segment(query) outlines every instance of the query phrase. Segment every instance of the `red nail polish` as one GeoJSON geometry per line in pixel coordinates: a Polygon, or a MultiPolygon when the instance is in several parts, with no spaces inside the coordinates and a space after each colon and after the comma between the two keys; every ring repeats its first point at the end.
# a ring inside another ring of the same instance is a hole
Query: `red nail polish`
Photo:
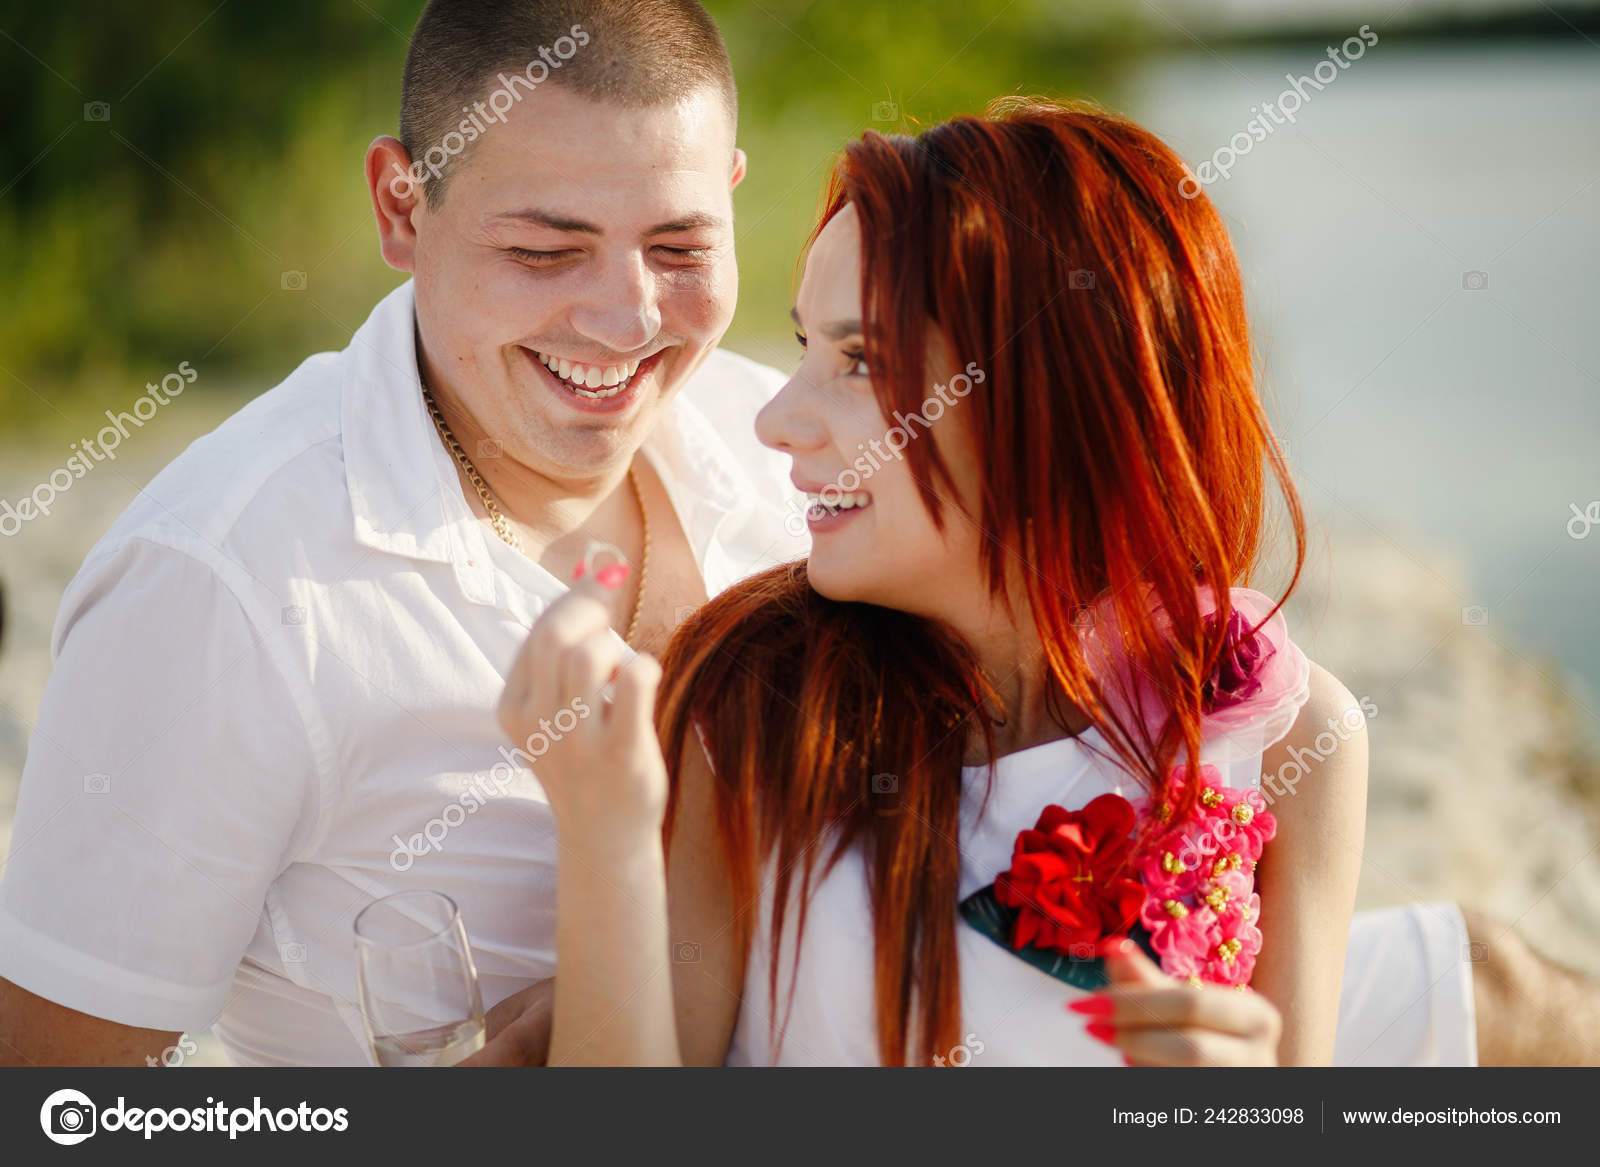
{"type": "Polygon", "coordinates": [[[608,566],[597,571],[595,578],[603,587],[613,590],[619,587],[630,571],[630,565],[623,563],[608,566]]]}
{"type": "Polygon", "coordinates": [[[1114,937],[1101,940],[1097,948],[1097,955],[1103,957],[1128,955],[1131,948],[1130,942],[1124,937],[1114,937]]]}
{"type": "Polygon", "coordinates": [[[1114,1010],[1114,1002],[1105,996],[1088,996],[1072,1001],[1066,1006],[1069,1010],[1088,1017],[1102,1017],[1109,1016],[1114,1010]]]}
{"type": "Polygon", "coordinates": [[[1124,1064],[1131,1067],[1135,1065],[1135,1064],[1128,1055],[1123,1055],[1122,1059],[1124,1064]]]}
{"type": "Polygon", "coordinates": [[[1108,1044],[1114,1044],[1116,1030],[1114,1026],[1101,1022],[1091,1022],[1085,1026],[1086,1032],[1092,1037],[1108,1044]]]}
{"type": "Polygon", "coordinates": [[[575,570],[571,578],[575,582],[583,578],[585,574],[586,568],[584,561],[580,560],[577,565],[575,570]]]}

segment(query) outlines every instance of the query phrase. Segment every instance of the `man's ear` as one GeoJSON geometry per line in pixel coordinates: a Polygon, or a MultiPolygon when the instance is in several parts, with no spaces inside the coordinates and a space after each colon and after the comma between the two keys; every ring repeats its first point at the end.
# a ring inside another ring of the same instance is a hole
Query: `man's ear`
{"type": "Polygon", "coordinates": [[[730,190],[737,187],[745,176],[747,168],[747,158],[743,149],[735,148],[730,186],[730,190]]]}
{"type": "Polygon", "coordinates": [[[412,173],[409,153],[399,139],[383,135],[369,145],[365,160],[365,171],[379,232],[381,253],[385,262],[394,269],[407,272],[414,271],[416,240],[415,215],[421,210],[424,200],[422,185],[412,173]]]}

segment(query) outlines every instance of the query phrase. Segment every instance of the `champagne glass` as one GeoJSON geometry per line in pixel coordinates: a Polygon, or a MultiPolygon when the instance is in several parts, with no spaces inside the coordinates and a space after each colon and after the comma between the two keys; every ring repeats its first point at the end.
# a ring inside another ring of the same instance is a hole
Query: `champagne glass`
{"type": "Polygon", "coordinates": [[[435,891],[415,890],[388,895],[367,906],[355,919],[359,991],[364,1024],[377,1066],[452,1066],[485,1046],[485,1019],[473,958],[457,906],[451,898],[435,891]]]}

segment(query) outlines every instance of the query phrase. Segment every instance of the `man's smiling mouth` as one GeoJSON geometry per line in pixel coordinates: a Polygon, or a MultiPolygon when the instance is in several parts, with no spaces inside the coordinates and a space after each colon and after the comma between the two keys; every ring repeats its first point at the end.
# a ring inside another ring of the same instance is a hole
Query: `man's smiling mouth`
{"type": "Polygon", "coordinates": [[[601,400],[613,397],[625,391],[642,362],[637,360],[615,365],[581,364],[529,349],[540,363],[545,365],[564,386],[578,396],[592,400],[601,400]]]}

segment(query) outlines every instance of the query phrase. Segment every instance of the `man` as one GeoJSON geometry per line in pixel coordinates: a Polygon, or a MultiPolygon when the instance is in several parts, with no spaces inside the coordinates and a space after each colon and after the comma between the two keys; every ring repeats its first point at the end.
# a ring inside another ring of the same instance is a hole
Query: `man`
{"type": "Polygon", "coordinates": [[[635,568],[618,589],[616,630],[639,650],[659,650],[684,612],[742,575],[805,552],[782,524],[790,497],[782,460],[757,444],[751,421],[782,375],[715,348],[734,312],[737,286],[731,192],[743,176],[731,67],[715,26],[696,4],[433,2],[421,17],[406,61],[400,139],[379,138],[365,163],[385,261],[414,278],[382,301],[342,353],[318,355],[170,465],[93,550],[65,595],[55,633],[56,661],[29,751],[0,911],[0,1061],[135,1064],[211,1024],[239,1064],[364,1063],[351,921],[376,896],[430,887],[454,896],[469,931],[487,1006],[552,974],[555,854],[547,805],[526,766],[539,747],[511,752],[493,719],[507,666],[542,608],[563,591],[592,540],[613,545],[635,568]]]}
{"type": "MultiPolygon", "coordinates": [[[[241,1065],[366,1063],[351,933],[355,914],[382,895],[414,888],[443,889],[460,904],[490,1015],[485,1063],[543,1060],[553,971],[555,850],[548,808],[527,767],[539,745],[508,749],[493,719],[505,673],[534,618],[565,589],[593,539],[609,544],[637,568],[619,583],[615,630],[638,650],[659,650],[682,613],[743,575],[806,551],[784,524],[792,499],[783,460],[756,443],[752,420],[783,375],[716,349],[736,302],[731,193],[742,177],[732,73],[716,28],[696,3],[432,1],[418,22],[405,66],[400,139],[378,138],[365,162],[385,261],[414,277],[380,303],[343,352],[316,356],[170,465],[91,552],[64,597],[55,632],[56,661],[30,746],[0,902],[0,1064],[140,1064],[209,1025],[241,1065]]],[[[1600,1031],[1594,988],[1542,963],[1507,929],[1444,904],[1358,914],[1347,963],[1338,1062],[1473,1062],[1473,994],[1481,1061],[1594,1061],[1584,1036],[1600,1031]]]]}

